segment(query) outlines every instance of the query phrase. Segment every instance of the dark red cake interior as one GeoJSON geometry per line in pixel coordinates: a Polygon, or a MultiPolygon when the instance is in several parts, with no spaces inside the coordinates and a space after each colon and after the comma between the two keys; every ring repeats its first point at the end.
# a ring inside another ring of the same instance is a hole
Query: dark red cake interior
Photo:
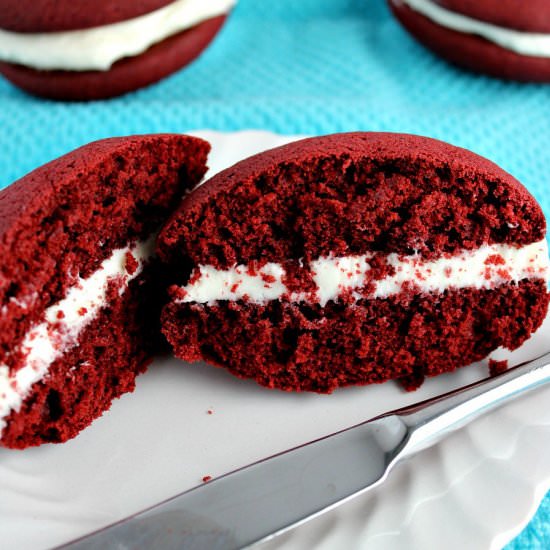
{"type": "Polygon", "coordinates": [[[470,152],[431,139],[396,134],[354,133],[307,140],[286,146],[244,161],[221,173],[186,198],[163,232],[159,244],[159,252],[167,262],[185,259],[193,263],[224,267],[254,261],[312,260],[331,253],[335,256],[361,254],[370,251],[409,254],[417,250],[426,260],[460,249],[472,250],[484,243],[516,243],[520,245],[541,240],[545,232],[545,220],[540,208],[520,183],[495,165],[470,152]],[[339,141],[345,141],[347,147],[339,146],[339,141]]]}
{"type": "MultiPolygon", "coordinates": [[[[158,238],[161,257],[179,271],[179,278],[171,289],[173,300],[163,311],[163,330],[178,356],[187,360],[203,360],[226,367],[239,376],[254,378],[263,385],[291,390],[330,391],[341,385],[378,382],[392,378],[402,378],[410,388],[424,376],[446,371],[482,358],[498,346],[518,347],[543,320],[549,302],[545,281],[528,279],[517,285],[504,285],[496,290],[449,290],[441,295],[420,295],[413,290],[386,298],[331,302],[325,306],[276,300],[264,304],[220,301],[212,304],[181,303],[181,286],[186,284],[193,269],[202,264],[224,269],[240,264],[273,262],[303,264],[324,256],[360,255],[368,252],[410,254],[417,252],[425,259],[434,259],[461,250],[473,250],[486,243],[528,244],[542,240],[546,224],[539,206],[517,181],[490,162],[464,150],[426,138],[393,134],[355,133],[305,140],[251,158],[219,174],[188,196],[158,238]]],[[[294,282],[294,288],[307,290],[303,273],[294,282]]],[[[287,271],[286,284],[292,287],[294,274],[287,271]]]]}
{"type": "Polygon", "coordinates": [[[213,364],[226,367],[237,376],[254,379],[264,386],[296,391],[330,392],[341,386],[383,382],[390,379],[400,379],[407,389],[415,389],[426,376],[433,376],[482,359],[500,345],[513,350],[521,345],[544,320],[548,305],[545,282],[525,280],[516,286],[504,286],[497,290],[475,290],[449,291],[438,297],[418,295],[398,296],[382,299],[359,301],[351,307],[344,303],[329,302],[324,308],[318,305],[298,305],[275,301],[263,306],[238,302],[225,302],[204,306],[170,303],[163,312],[163,330],[178,357],[188,361],[204,360],[213,364]]]}

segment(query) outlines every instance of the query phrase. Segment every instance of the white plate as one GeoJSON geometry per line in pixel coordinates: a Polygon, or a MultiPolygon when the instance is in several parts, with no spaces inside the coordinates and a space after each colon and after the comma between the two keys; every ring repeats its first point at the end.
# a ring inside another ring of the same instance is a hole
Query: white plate
{"type": "MultiPolygon", "coordinates": [[[[147,374],[138,379],[136,391],[116,401],[110,411],[74,440],[62,445],[48,445],[23,451],[0,450],[0,547],[5,550],[42,549],[57,545],[108,524],[200,483],[204,475],[216,476],[278,452],[357,423],[382,412],[418,401],[487,376],[485,363],[427,381],[416,393],[406,393],[392,382],[377,386],[342,389],[329,396],[286,393],[264,389],[251,382],[236,379],[220,369],[168,359],[155,362],[147,374]]],[[[550,485],[550,387],[523,398],[479,420],[397,468],[376,492],[351,502],[263,547],[267,548],[322,549],[361,548],[392,549],[476,549],[499,548],[521,530],[528,521],[550,485]]],[[[210,166],[216,171],[250,154],[291,140],[261,131],[226,134],[200,132],[214,145],[210,166]]],[[[515,363],[550,350],[550,317],[534,337],[511,357],[515,363]]]]}

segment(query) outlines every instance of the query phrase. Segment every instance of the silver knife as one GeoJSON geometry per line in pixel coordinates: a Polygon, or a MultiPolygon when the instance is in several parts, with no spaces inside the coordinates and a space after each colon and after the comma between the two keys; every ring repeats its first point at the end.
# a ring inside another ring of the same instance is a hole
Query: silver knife
{"type": "Polygon", "coordinates": [[[407,408],[394,411],[334,434],[252,464],[197,487],[103,529],[60,547],[67,550],[150,550],[229,550],[245,548],[255,543],[269,540],[292,528],[297,526],[380,484],[397,462],[433,444],[450,432],[517,396],[542,385],[550,380],[550,353],[539,358],[519,365],[501,374],[407,408]]]}

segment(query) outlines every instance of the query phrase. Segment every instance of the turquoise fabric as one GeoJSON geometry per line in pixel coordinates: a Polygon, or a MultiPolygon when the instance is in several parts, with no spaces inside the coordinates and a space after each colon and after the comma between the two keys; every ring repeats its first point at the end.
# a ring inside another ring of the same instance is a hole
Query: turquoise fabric
{"type": "MultiPolygon", "coordinates": [[[[0,188],[35,167],[82,144],[107,136],[166,131],[183,132],[193,129],[229,130],[260,128],[287,134],[318,134],[354,130],[380,130],[410,132],[433,136],[465,147],[487,156],[519,178],[534,194],[550,217],[550,86],[510,83],[471,74],[450,66],[419,46],[394,22],[383,0],[241,0],[229,21],[212,46],[194,64],[156,85],[115,100],[78,104],[56,103],[29,97],[2,80],[0,86],[0,188]]],[[[535,518],[507,550],[550,548],[550,496],[546,497],[535,518]]]]}

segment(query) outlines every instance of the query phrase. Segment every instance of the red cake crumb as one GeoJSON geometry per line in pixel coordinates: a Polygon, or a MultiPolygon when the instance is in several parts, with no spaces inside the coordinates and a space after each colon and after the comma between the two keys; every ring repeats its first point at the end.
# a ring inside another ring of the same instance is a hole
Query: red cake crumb
{"type": "Polygon", "coordinates": [[[174,300],[182,301],[187,297],[188,293],[185,289],[179,286],[174,286],[170,287],[169,292],[170,297],[174,300]]]}
{"type": "Polygon", "coordinates": [[[396,272],[395,267],[389,264],[388,263],[384,254],[377,254],[368,260],[370,267],[366,275],[368,280],[380,280],[386,277],[393,276],[396,272]]]}
{"type": "Polygon", "coordinates": [[[418,372],[404,377],[398,380],[405,391],[411,392],[417,390],[423,383],[426,377],[422,374],[418,372]]]}
{"type": "Polygon", "coordinates": [[[505,265],[505,261],[501,254],[494,254],[489,256],[488,256],[484,263],[487,265],[505,265]]]}
{"type": "Polygon", "coordinates": [[[125,267],[126,271],[129,275],[133,275],[139,266],[139,263],[130,251],[128,251],[125,256],[125,267]]]}
{"type": "Polygon", "coordinates": [[[489,371],[491,376],[495,376],[504,372],[508,369],[508,360],[499,360],[489,359],[489,371]]]}
{"type": "Polygon", "coordinates": [[[212,476],[208,475],[207,475],[202,478],[202,480],[205,484],[206,483],[212,480],[212,476]]]}
{"type": "MultiPolygon", "coordinates": [[[[191,274],[191,275],[187,283],[188,285],[192,285],[199,281],[199,280],[201,277],[201,273],[199,269],[195,269],[191,274]]],[[[207,276],[208,278],[208,273],[207,276]]]]}

